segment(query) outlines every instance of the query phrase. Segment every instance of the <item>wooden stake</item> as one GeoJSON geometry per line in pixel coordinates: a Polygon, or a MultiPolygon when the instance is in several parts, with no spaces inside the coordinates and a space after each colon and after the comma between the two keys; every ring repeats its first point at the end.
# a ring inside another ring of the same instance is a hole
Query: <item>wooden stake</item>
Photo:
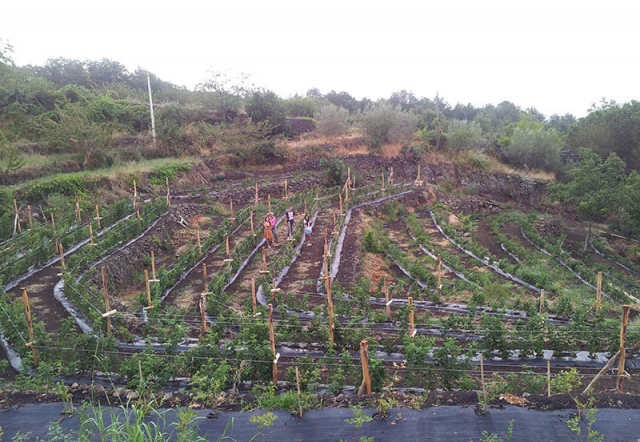
{"type": "Polygon", "coordinates": [[[29,204],[27,207],[28,211],[28,215],[29,229],[27,230],[32,230],[33,226],[32,219],[32,214],[31,207],[29,204]]]}
{"type": "Polygon", "coordinates": [[[288,184],[286,178],[284,181],[284,199],[288,199],[288,184]]]}
{"type": "Polygon", "coordinates": [[[96,243],[94,241],[93,231],[91,219],[88,224],[89,228],[90,244],[92,245],[96,245],[96,243]]]}
{"type": "Polygon", "coordinates": [[[261,250],[262,256],[262,268],[260,271],[261,274],[267,274],[269,273],[267,265],[266,256],[266,252],[264,246],[261,250]]]}
{"type": "Polygon", "coordinates": [[[551,369],[550,360],[547,360],[547,394],[549,398],[551,395],[551,369]]]}
{"type": "Polygon", "coordinates": [[[98,204],[95,205],[96,211],[96,217],[94,218],[97,222],[98,230],[101,230],[101,220],[102,218],[100,216],[99,208],[98,204]]]}
{"type": "Polygon", "coordinates": [[[343,204],[342,195],[340,192],[339,197],[339,212],[341,216],[343,213],[343,204]]]}
{"type": "Polygon", "coordinates": [[[254,316],[257,312],[257,302],[256,293],[255,278],[252,278],[251,281],[252,302],[253,308],[253,310],[254,316]]]}
{"type": "Polygon", "coordinates": [[[298,366],[295,366],[296,379],[298,396],[299,410],[299,417],[302,417],[303,415],[302,403],[301,398],[301,394],[300,379],[299,370],[298,366]]]}
{"type": "Polygon", "coordinates": [[[206,307],[205,303],[206,299],[206,295],[203,293],[200,299],[200,309],[201,313],[202,329],[203,333],[207,333],[208,329],[207,328],[206,311],[206,307]]]}
{"type": "Polygon", "coordinates": [[[15,219],[14,226],[14,236],[17,228],[17,232],[20,233],[22,232],[21,227],[21,223],[20,221],[18,208],[16,199],[14,198],[15,219]]]}
{"type": "Polygon", "coordinates": [[[329,337],[330,347],[332,348],[334,344],[334,334],[335,330],[334,319],[334,308],[332,299],[331,288],[331,279],[330,275],[327,279],[328,287],[327,293],[328,297],[328,303],[329,325],[329,337]]]}
{"type": "Polygon", "coordinates": [[[415,328],[414,318],[415,320],[414,314],[415,314],[413,306],[413,299],[412,297],[408,297],[409,315],[409,335],[412,339],[414,337],[417,331],[415,328]]]}
{"type": "Polygon", "coordinates": [[[620,355],[618,363],[617,378],[617,393],[624,393],[624,387],[623,383],[625,378],[629,377],[628,373],[625,370],[626,350],[625,352],[626,336],[626,331],[629,320],[629,315],[631,307],[630,305],[623,305],[623,315],[621,323],[620,336],[620,348],[619,346],[620,355]]]}
{"type": "Polygon", "coordinates": [[[234,214],[233,203],[232,199],[230,199],[230,217],[229,219],[233,221],[234,220],[236,219],[234,214]]]}
{"type": "Polygon", "coordinates": [[[199,255],[202,255],[202,251],[200,235],[200,227],[198,224],[197,229],[197,243],[198,251],[199,255]]]}
{"type": "Polygon", "coordinates": [[[268,211],[271,212],[272,210],[271,205],[271,201],[270,194],[268,194],[268,211]]]}
{"type": "Polygon", "coordinates": [[[542,314],[543,314],[544,310],[545,300],[545,293],[544,289],[541,289],[540,294],[540,304],[539,313],[542,314]]]}
{"type": "Polygon", "coordinates": [[[362,366],[363,380],[358,392],[358,395],[361,395],[365,390],[367,394],[371,394],[372,390],[371,385],[371,381],[369,368],[368,355],[367,340],[362,340],[360,346],[360,353],[362,366]]]}
{"type": "Polygon", "coordinates": [[[441,275],[441,255],[438,255],[437,260],[437,288],[438,298],[437,302],[440,303],[441,301],[441,292],[442,288],[441,275]]]}
{"type": "Polygon", "coordinates": [[[255,186],[255,208],[257,209],[259,202],[259,198],[258,185],[256,181],[255,186]]]}
{"type": "Polygon", "coordinates": [[[170,191],[168,177],[165,177],[166,193],[166,201],[167,207],[170,207],[170,191]]]}
{"type": "Polygon", "coordinates": [[[25,287],[21,287],[23,303],[24,303],[25,313],[30,341],[27,345],[31,347],[32,352],[34,360],[34,365],[37,367],[39,364],[38,354],[35,345],[35,339],[32,320],[27,292],[25,287]]]}
{"type": "Polygon", "coordinates": [[[203,293],[201,294],[205,295],[209,294],[208,289],[207,274],[207,270],[206,263],[203,263],[202,273],[203,279],[203,293]]]}
{"type": "Polygon", "coordinates": [[[50,216],[51,218],[52,232],[54,236],[57,236],[56,229],[54,214],[52,211],[50,216]]]}
{"type": "Polygon", "coordinates": [[[383,198],[385,195],[385,179],[384,172],[382,172],[382,185],[381,190],[383,198]]]}
{"type": "Polygon", "coordinates": [[[315,200],[318,201],[319,199],[319,185],[316,185],[315,200]]]}
{"type": "Polygon", "coordinates": [[[485,384],[484,367],[483,361],[484,359],[482,352],[480,355],[480,360],[481,380],[481,384],[482,388],[483,396],[486,397],[486,388],[485,384]]]}
{"type": "Polygon", "coordinates": [[[304,214],[306,215],[308,211],[307,203],[307,199],[305,197],[304,202],[304,214]]]}
{"type": "Polygon", "coordinates": [[[137,211],[137,189],[136,182],[137,181],[133,180],[133,207],[134,211],[137,211]]]}
{"type": "Polygon", "coordinates": [[[390,307],[391,303],[390,299],[388,283],[388,279],[386,275],[385,274],[384,285],[384,291],[386,304],[386,308],[385,306],[387,320],[390,321],[391,319],[391,309],[390,307]]]}
{"type": "Polygon", "coordinates": [[[75,208],[76,214],[76,220],[77,222],[81,222],[81,213],[79,201],[79,198],[77,194],[75,194],[75,198],[76,202],[75,201],[76,210],[75,208]]]}
{"type": "Polygon", "coordinates": [[[66,266],[65,267],[64,253],[62,244],[60,240],[58,238],[57,242],[57,246],[60,258],[61,265],[61,269],[64,270],[66,266]]]}
{"type": "Polygon", "coordinates": [[[418,170],[416,179],[414,183],[415,185],[420,186],[423,184],[423,181],[421,177],[421,167],[419,163],[418,166],[418,170]]]}
{"type": "Polygon", "coordinates": [[[229,236],[227,233],[225,242],[226,250],[226,257],[224,260],[224,262],[231,262],[234,260],[230,258],[230,249],[229,240],[229,236]]]}
{"type": "Polygon", "coordinates": [[[281,290],[280,288],[277,288],[276,279],[274,276],[272,279],[272,288],[270,291],[272,294],[272,301],[275,305],[276,299],[276,294],[282,291],[281,290]]]}
{"type": "Polygon", "coordinates": [[[596,310],[597,314],[600,310],[601,306],[601,301],[602,281],[602,272],[598,272],[597,277],[597,291],[596,306],[596,310]]]}
{"type": "Polygon", "coordinates": [[[275,335],[273,321],[273,305],[268,303],[269,311],[269,332],[271,348],[272,353],[274,358],[273,365],[273,382],[274,386],[277,386],[277,378],[278,380],[277,371],[277,361],[279,356],[276,352],[275,339],[275,335]]]}
{"type": "Polygon", "coordinates": [[[148,270],[145,269],[144,272],[145,281],[146,289],[148,304],[147,308],[152,308],[152,301],[151,296],[150,285],[148,275],[148,270]]]}
{"type": "Polygon", "coordinates": [[[387,181],[389,186],[390,185],[393,183],[394,175],[393,171],[393,167],[391,165],[390,169],[390,173],[387,181]]]}
{"type": "Polygon", "coordinates": [[[151,254],[151,262],[152,276],[152,280],[151,278],[150,282],[157,282],[159,281],[156,276],[155,259],[154,251],[152,249],[151,254]]]}
{"type": "MultiPolygon", "coordinates": [[[[108,291],[105,266],[104,265],[101,269],[102,276],[103,290],[105,306],[105,313],[111,311],[110,307],[108,291]]],[[[107,334],[111,334],[111,319],[110,315],[106,317],[106,322],[107,334]]]]}
{"type": "Polygon", "coordinates": [[[345,184],[345,202],[348,202],[349,200],[349,189],[350,183],[348,179],[347,182],[345,184]]]}
{"type": "Polygon", "coordinates": [[[253,210],[250,214],[250,221],[251,233],[255,235],[254,220],[254,213],[253,210]]]}

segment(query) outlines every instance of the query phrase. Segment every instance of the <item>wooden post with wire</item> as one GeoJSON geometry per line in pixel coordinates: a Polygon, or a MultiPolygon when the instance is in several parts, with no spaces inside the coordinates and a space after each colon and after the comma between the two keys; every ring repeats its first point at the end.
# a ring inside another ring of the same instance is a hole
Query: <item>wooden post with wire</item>
{"type": "Polygon", "coordinates": [[[51,220],[52,230],[53,236],[57,236],[56,229],[54,214],[52,211],[50,215],[51,220]]]}
{"type": "Polygon", "coordinates": [[[596,313],[600,313],[599,312],[601,308],[601,302],[602,282],[602,272],[598,272],[597,277],[597,287],[596,308],[596,313]]]}
{"type": "Polygon", "coordinates": [[[34,360],[34,365],[37,367],[39,364],[38,354],[34,344],[35,344],[35,338],[32,320],[29,303],[26,287],[21,287],[23,303],[24,303],[25,313],[27,323],[30,342],[26,343],[26,346],[31,348],[34,360]]]}
{"type": "Polygon", "coordinates": [[[362,367],[363,379],[362,383],[358,391],[358,395],[367,394],[371,394],[372,391],[370,374],[368,356],[368,345],[367,340],[362,340],[360,344],[360,354],[362,367]]]}
{"type": "Polygon", "coordinates": [[[103,290],[104,299],[105,307],[105,312],[101,316],[106,319],[106,330],[107,334],[111,334],[112,329],[111,318],[117,311],[110,309],[110,306],[108,290],[106,275],[106,270],[104,266],[101,269],[102,276],[103,290]]]}
{"type": "Polygon", "coordinates": [[[150,282],[159,282],[159,278],[158,280],[156,275],[155,260],[155,255],[153,249],[151,252],[151,268],[152,274],[151,272],[152,279],[150,279],[150,282]]]}
{"type": "Polygon", "coordinates": [[[152,300],[151,295],[150,284],[148,274],[148,270],[145,269],[144,272],[146,291],[148,304],[146,308],[151,309],[152,307],[152,300]]]}
{"type": "Polygon", "coordinates": [[[274,386],[278,387],[277,386],[278,375],[277,370],[277,364],[280,354],[276,353],[275,338],[275,334],[273,320],[273,305],[268,303],[269,311],[269,320],[268,318],[269,326],[269,332],[271,348],[272,353],[274,358],[273,363],[273,380],[274,386]]]}
{"type": "Polygon", "coordinates": [[[200,314],[201,312],[202,331],[203,333],[207,333],[208,331],[206,315],[206,298],[205,296],[201,296],[199,302],[200,314]]]}
{"type": "Polygon", "coordinates": [[[251,284],[252,304],[254,316],[257,312],[257,302],[256,291],[255,278],[251,278],[251,284]]]}
{"type": "Polygon", "coordinates": [[[331,286],[331,278],[332,277],[328,276],[327,281],[328,308],[329,322],[329,337],[330,347],[333,348],[334,342],[334,334],[335,330],[334,319],[334,307],[332,299],[331,286]]]}
{"type": "Polygon", "coordinates": [[[168,177],[165,177],[166,195],[166,203],[167,207],[170,207],[171,200],[170,197],[170,190],[168,177]]]}
{"type": "Polygon", "coordinates": [[[102,229],[101,222],[102,217],[100,217],[100,213],[98,204],[95,205],[96,211],[96,217],[94,218],[97,222],[98,231],[102,229]]]}
{"type": "Polygon", "coordinates": [[[618,363],[617,376],[617,393],[624,393],[624,379],[630,377],[625,369],[626,353],[625,344],[626,346],[626,332],[629,320],[629,316],[631,307],[630,305],[623,305],[623,315],[621,323],[619,352],[620,354],[618,363]]]}
{"type": "Polygon", "coordinates": [[[233,261],[232,257],[231,259],[230,256],[230,249],[229,240],[229,236],[227,233],[225,241],[226,254],[226,258],[223,261],[223,262],[228,263],[233,261]]]}
{"type": "Polygon", "coordinates": [[[28,217],[29,228],[28,229],[30,232],[33,228],[32,215],[31,206],[29,205],[27,205],[28,217]]]}
{"type": "Polygon", "coordinates": [[[540,302],[539,313],[542,314],[544,313],[545,299],[545,293],[544,289],[541,289],[540,292],[540,302]]]}
{"type": "Polygon", "coordinates": [[[409,296],[408,298],[409,316],[409,336],[413,339],[416,334],[417,330],[415,327],[415,313],[413,303],[413,297],[409,296]]]}
{"type": "Polygon", "coordinates": [[[16,198],[14,198],[14,208],[15,212],[14,231],[14,236],[16,233],[16,229],[18,233],[22,233],[21,226],[21,221],[19,217],[19,212],[16,198]]]}

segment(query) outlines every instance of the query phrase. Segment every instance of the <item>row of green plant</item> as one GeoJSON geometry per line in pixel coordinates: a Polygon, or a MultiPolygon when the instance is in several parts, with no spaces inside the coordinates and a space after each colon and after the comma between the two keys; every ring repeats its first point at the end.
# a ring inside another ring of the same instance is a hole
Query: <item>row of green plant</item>
{"type": "MultiPolygon", "coordinates": [[[[53,257],[57,256],[56,243],[59,240],[65,250],[90,237],[90,232],[88,223],[84,225],[78,224],[73,211],[56,219],[55,233],[52,224],[40,224],[25,232],[13,241],[6,243],[2,250],[2,263],[0,267],[0,284],[6,283],[12,279],[25,273],[29,268],[41,265],[53,257]]],[[[101,228],[107,229],[124,217],[131,208],[129,200],[120,200],[104,210],[101,214],[101,228]]],[[[94,239],[98,241],[99,232],[97,222],[89,218],[93,231],[94,239]]]]}

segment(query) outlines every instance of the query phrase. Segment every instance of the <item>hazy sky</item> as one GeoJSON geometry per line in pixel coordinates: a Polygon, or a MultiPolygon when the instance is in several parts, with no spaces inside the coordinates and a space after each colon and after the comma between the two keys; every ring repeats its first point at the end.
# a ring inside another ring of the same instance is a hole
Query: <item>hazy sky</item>
{"type": "Polygon", "coordinates": [[[294,1],[216,0],[201,1],[117,0],[98,2],[67,0],[6,0],[0,15],[0,37],[14,46],[13,58],[17,65],[42,65],[50,58],[62,57],[77,60],[111,59],[122,63],[131,71],[140,67],[169,82],[192,89],[209,76],[209,70],[249,74],[254,83],[285,98],[317,87],[322,93],[346,91],[356,98],[389,98],[394,91],[407,90],[419,97],[433,98],[437,94],[451,105],[459,103],[482,106],[507,100],[524,109],[534,107],[546,115],[571,113],[578,117],[585,116],[590,106],[604,98],[622,103],[640,98],[640,59],[640,1],[591,2],[568,0],[542,0],[527,2],[508,0],[452,0],[440,1],[400,0],[381,2],[353,0],[294,1]]]}

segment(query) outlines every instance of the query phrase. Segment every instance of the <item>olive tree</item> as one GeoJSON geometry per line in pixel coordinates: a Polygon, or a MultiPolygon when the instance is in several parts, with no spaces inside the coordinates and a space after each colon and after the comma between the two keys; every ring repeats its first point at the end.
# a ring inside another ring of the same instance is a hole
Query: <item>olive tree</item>
{"type": "Polygon", "coordinates": [[[375,152],[379,151],[385,143],[392,143],[411,140],[417,128],[418,119],[415,114],[402,111],[400,107],[395,107],[385,102],[378,102],[378,103],[368,106],[363,113],[360,120],[360,124],[367,142],[371,150],[375,152]]]}
{"type": "Polygon", "coordinates": [[[476,122],[470,122],[466,120],[453,119],[448,121],[446,136],[448,149],[453,151],[472,150],[477,150],[485,146],[486,141],[483,135],[481,126],[476,122]]]}
{"type": "Polygon", "coordinates": [[[546,130],[522,128],[516,127],[507,145],[502,147],[502,154],[504,159],[510,164],[522,167],[541,169],[554,171],[559,169],[560,163],[560,153],[562,149],[562,143],[561,139],[555,130],[546,130]]]}
{"type": "Polygon", "coordinates": [[[316,131],[321,135],[330,137],[344,134],[347,130],[349,126],[348,117],[349,117],[349,113],[347,109],[331,104],[323,106],[315,113],[314,118],[316,122],[316,131]]]}

